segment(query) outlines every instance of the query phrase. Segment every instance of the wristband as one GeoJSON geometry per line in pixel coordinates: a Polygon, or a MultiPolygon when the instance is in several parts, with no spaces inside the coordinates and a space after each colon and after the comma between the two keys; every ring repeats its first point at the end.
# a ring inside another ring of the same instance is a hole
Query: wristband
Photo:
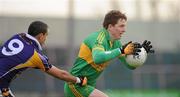
{"type": "Polygon", "coordinates": [[[79,77],[76,77],[76,83],[81,83],[81,81],[79,77]]]}

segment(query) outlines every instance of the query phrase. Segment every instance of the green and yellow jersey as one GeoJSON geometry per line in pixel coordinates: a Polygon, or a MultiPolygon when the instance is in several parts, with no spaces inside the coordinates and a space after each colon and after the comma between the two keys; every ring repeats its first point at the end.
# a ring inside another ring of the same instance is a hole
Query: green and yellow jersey
{"type": "Polygon", "coordinates": [[[96,81],[97,79],[103,71],[108,65],[109,61],[117,57],[118,58],[129,67],[129,66],[125,61],[125,57],[121,56],[121,51],[120,49],[122,46],[121,42],[118,40],[111,41],[111,39],[109,33],[106,29],[105,30],[104,28],[99,31],[91,34],[84,40],[80,47],[79,53],[77,58],[74,64],[72,69],[71,69],[70,73],[75,76],[86,76],[88,80],[87,86],[84,87],[80,87],[76,85],[68,84],[70,85],[65,84],[65,93],[66,97],[88,97],[89,94],[93,91],[96,84],[96,81]]]}

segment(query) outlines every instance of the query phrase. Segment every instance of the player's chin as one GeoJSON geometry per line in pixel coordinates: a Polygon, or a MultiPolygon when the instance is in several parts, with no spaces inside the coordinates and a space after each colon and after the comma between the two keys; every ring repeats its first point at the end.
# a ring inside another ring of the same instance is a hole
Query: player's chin
{"type": "Polygon", "coordinates": [[[43,43],[40,45],[44,48],[45,47],[45,43],[43,43]]]}
{"type": "Polygon", "coordinates": [[[120,37],[118,38],[114,39],[116,40],[120,40],[122,38],[120,37]]]}
{"type": "Polygon", "coordinates": [[[116,36],[116,40],[122,39],[121,38],[121,36],[117,37],[116,36]]]}

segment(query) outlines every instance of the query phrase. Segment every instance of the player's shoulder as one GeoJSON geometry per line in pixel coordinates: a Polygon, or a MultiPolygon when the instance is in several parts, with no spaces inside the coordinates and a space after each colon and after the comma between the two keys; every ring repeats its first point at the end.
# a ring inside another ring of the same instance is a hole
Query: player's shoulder
{"type": "Polygon", "coordinates": [[[20,42],[18,41],[22,42],[19,40],[18,34],[15,34],[11,36],[7,41],[3,43],[1,47],[2,47],[9,44],[9,43],[12,44],[18,42],[16,41],[20,42]]]}
{"type": "Polygon", "coordinates": [[[94,32],[88,35],[89,36],[85,39],[97,40],[100,40],[105,38],[105,33],[101,30],[94,32]]]}
{"type": "Polygon", "coordinates": [[[84,42],[88,42],[87,41],[96,39],[97,33],[95,32],[93,32],[89,34],[84,40],[84,42]]]}
{"type": "Polygon", "coordinates": [[[8,48],[11,49],[17,49],[15,50],[20,49],[24,50],[23,51],[25,50],[26,51],[34,51],[35,48],[33,48],[37,46],[38,45],[33,45],[32,41],[33,40],[26,36],[28,35],[25,33],[18,33],[16,34],[15,34],[8,40],[3,44],[3,46],[8,48]]]}
{"type": "Polygon", "coordinates": [[[89,47],[93,46],[93,45],[96,41],[97,40],[98,32],[93,32],[89,34],[83,41],[83,43],[89,47]]]}
{"type": "Polygon", "coordinates": [[[16,33],[18,34],[14,34],[9,40],[7,40],[6,44],[18,44],[19,46],[24,45],[22,46],[26,46],[28,42],[26,38],[26,34],[24,33],[16,33]]]}
{"type": "Polygon", "coordinates": [[[11,40],[16,39],[21,40],[21,35],[25,35],[25,33],[17,33],[13,35],[12,36],[9,40],[11,40]]]}
{"type": "Polygon", "coordinates": [[[33,55],[34,49],[32,46],[25,45],[27,44],[21,39],[22,38],[18,35],[20,34],[16,34],[14,35],[7,41],[3,44],[0,50],[1,50],[0,56],[6,58],[6,57],[10,58],[17,59],[16,61],[18,62],[27,60],[28,59],[33,55]]]}

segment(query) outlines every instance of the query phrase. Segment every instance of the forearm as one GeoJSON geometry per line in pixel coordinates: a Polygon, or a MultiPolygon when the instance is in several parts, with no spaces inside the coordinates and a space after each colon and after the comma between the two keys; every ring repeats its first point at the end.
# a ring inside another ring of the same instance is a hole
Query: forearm
{"type": "Polygon", "coordinates": [[[96,64],[100,64],[115,58],[121,54],[120,50],[119,49],[118,47],[117,49],[116,49],[109,51],[95,50],[93,50],[93,59],[96,64]]]}
{"type": "Polygon", "coordinates": [[[73,76],[68,72],[64,70],[58,69],[57,67],[53,66],[51,67],[53,68],[51,68],[47,71],[46,72],[51,75],[61,80],[65,80],[64,81],[76,83],[77,79],[77,78],[73,76]]]}

